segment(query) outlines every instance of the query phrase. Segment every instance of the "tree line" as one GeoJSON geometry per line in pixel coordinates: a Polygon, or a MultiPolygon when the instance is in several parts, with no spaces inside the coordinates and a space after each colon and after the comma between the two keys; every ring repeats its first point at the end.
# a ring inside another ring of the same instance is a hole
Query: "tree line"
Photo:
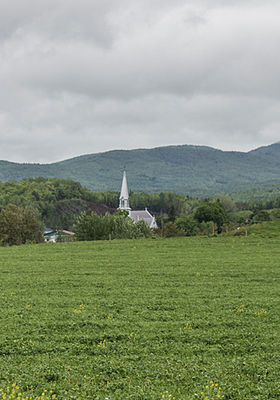
{"type": "MultiPolygon", "coordinates": [[[[119,200],[119,192],[108,191],[102,192],[93,192],[82,186],[79,182],[75,182],[71,180],[63,179],[38,177],[36,178],[25,179],[19,182],[10,182],[0,183],[0,210],[11,204],[21,207],[26,207],[32,210],[42,222],[46,226],[50,226],[57,229],[72,229],[78,216],[82,213],[90,210],[99,212],[98,205],[105,205],[104,214],[107,210],[112,213],[118,208],[119,200]]],[[[192,199],[186,195],[171,193],[156,193],[152,194],[142,193],[130,193],[130,204],[133,209],[142,209],[146,207],[154,213],[161,215],[167,214],[174,209],[177,215],[184,212],[195,206],[198,200],[192,199]]]]}
{"type": "MultiPolygon", "coordinates": [[[[82,187],[80,183],[69,180],[53,178],[34,178],[16,182],[0,183],[0,244],[16,244],[42,241],[42,228],[47,226],[56,229],[66,229],[75,231],[77,240],[90,240],[128,237],[148,237],[151,232],[143,223],[133,224],[132,220],[125,215],[116,212],[119,200],[119,192],[93,192],[86,188],[82,187]]],[[[156,216],[158,229],[154,234],[167,237],[184,235],[189,236],[200,234],[218,234],[225,230],[234,228],[238,225],[256,223],[280,217],[280,197],[263,201],[234,202],[230,195],[224,193],[216,195],[212,198],[192,198],[187,195],[172,193],[130,193],[130,202],[132,209],[142,209],[147,206],[149,211],[156,216]]]]}

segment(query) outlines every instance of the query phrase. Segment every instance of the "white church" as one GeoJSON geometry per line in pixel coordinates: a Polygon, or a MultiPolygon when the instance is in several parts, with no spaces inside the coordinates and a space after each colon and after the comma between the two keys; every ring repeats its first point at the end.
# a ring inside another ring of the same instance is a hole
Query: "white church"
{"type": "Polygon", "coordinates": [[[141,220],[143,220],[151,229],[153,228],[157,228],[157,224],[154,216],[151,215],[149,211],[148,211],[146,207],[145,210],[131,210],[131,209],[129,205],[129,195],[127,181],[126,175],[126,171],[124,171],[123,176],[122,184],[119,202],[119,209],[128,211],[129,215],[129,216],[135,223],[141,220]]]}

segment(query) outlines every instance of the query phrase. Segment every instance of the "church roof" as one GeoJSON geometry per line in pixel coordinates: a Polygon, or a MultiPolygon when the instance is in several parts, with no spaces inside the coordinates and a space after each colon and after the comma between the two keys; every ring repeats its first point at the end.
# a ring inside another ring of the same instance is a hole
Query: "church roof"
{"type": "Polygon", "coordinates": [[[129,215],[133,220],[135,223],[142,220],[150,227],[156,227],[156,225],[155,218],[151,215],[147,209],[145,210],[134,210],[130,211],[129,215]]]}
{"type": "Polygon", "coordinates": [[[133,210],[130,212],[130,216],[134,219],[139,219],[137,220],[141,219],[148,218],[146,219],[153,218],[151,214],[146,210],[133,210]]]}

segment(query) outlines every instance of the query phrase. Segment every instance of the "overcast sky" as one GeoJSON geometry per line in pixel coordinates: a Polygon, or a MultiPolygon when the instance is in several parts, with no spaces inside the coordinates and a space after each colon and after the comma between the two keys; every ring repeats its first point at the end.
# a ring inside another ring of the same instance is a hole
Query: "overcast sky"
{"type": "Polygon", "coordinates": [[[173,144],[200,144],[228,150],[247,150],[280,141],[280,0],[31,0],[0,0],[0,159],[24,162],[50,162],[84,154],[116,149],[145,148],[173,144]]]}

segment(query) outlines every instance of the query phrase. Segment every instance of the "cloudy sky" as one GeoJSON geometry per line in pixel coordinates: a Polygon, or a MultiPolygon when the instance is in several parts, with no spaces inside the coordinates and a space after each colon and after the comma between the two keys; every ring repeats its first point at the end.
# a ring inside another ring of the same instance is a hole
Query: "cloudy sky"
{"type": "Polygon", "coordinates": [[[228,150],[247,150],[280,140],[280,22],[280,0],[44,0],[0,0],[0,159],[24,162],[51,162],[82,154],[118,149],[144,148],[173,144],[200,144],[228,150]]]}

